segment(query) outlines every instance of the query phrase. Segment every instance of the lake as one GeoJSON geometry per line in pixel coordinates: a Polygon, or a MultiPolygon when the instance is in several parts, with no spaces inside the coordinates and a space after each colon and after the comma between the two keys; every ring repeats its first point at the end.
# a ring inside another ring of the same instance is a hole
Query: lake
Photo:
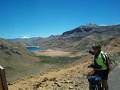
{"type": "Polygon", "coordinates": [[[41,51],[48,50],[46,48],[36,47],[26,47],[29,51],[33,52],[37,51],[41,51]]]}

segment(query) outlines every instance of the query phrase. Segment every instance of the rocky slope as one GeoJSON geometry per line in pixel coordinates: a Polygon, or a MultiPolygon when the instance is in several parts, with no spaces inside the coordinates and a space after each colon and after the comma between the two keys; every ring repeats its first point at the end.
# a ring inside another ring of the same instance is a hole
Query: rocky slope
{"type": "Polygon", "coordinates": [[[30,70],[32,69],[34,70],[38,67],[36,66],[35,68],[34,64],[38,61],[38,59],[32,56],[32,54],[27,51],[26,48],[25,48],[19,44],[14,43],[10,42],[9,41],[4,39],[0,39],[0,65],[1,65],[6,69],[6,73],[7,79],[8,82],[13,81],[19,78],[23,77],[23,75],[29,74],[33,72],[33,71],[30,70]]]}
{"type": "Polygon", "coordinates": [[[65,52],[59,51],[55,52],[51,50],[50,51],[50,56],[46,56],[42,54],[42,55],[35,56],[34,54],[29,52],[25,47],[20,44],[11,42],[7,40],[3,39],[0,39],[0,65],[1,65],[5,68],[6,72],[6,75],[8,83],[15,82],[13,81],[19,80],[23,78],[31,75],[35,75],[40,73],[47,72],[49,70],[54,69],[52,68],[57,68],[61,67],[65,64],[71,63],[75,61],[80,57],[69,57],[69,52],[65,52]],[[51,54],[53,55],[56,54],[56,56],[52,57],[51,54]],[[59,57],[60,52],[61,54],[59,57]],[[61,55],[66,55],[64,56],[61,55]]]}
{"type": "MultiPolygon", "coordinates": [[[[9,90],[88,90],[88,84],[85,76],[83,75],[85,75],[87,71],[89,71],[86,66],[90,63],[88,61],[84,62],[86,61],[83,62],[78,64],[78,62],[73,64],[72,64],[66,68],[58,70],[50,71],[46,73],[38,75],[39,76],[32,76],[26,79],[21,80],[17,81],[14,83],[12,84],[14,85],[9,85],[9,90]]],[[[87,56],[83,58],[81,59],[86,59],[89,57],[87,56]]]]}
{"type": "Polygon", "coordinates": [[[98,42],[103,42],[108,40],[116,36],[119,36],[120,34],[120,25],[115,25],[117,26],[96,26],[92,27],[88,26],[83,26],[85,27],[82,26],[71,31],[65,32],[60,36],[56,38],[51,39],[48,41],[38,43],[38,45],[43,46],[47,46],[49,49],[49,47],[54,48],[60,48],[66,50],[64,49],[69,50],[83,50],[90,47],[93,43],[98,42]]]}

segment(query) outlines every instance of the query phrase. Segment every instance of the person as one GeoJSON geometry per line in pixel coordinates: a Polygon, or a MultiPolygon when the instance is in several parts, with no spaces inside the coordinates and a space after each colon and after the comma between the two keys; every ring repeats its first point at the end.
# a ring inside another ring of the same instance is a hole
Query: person
{"type": "Polygon", "coordinates": [[[89,66],[90,68],[91,66],[94,70],[94,71],[93,75],[97,75],[100,76],[101,80],[101,85],[102,85],[101,89],[104,90],[108,90],[108,84],[107,80],[108,80],[109,69],[107,61],[106,53],[104,53],[101,49],[101,45],[99,44],[96,45],[96,44],[92,46],[92,50],[89,51],[90,54],[94,55],[94,63],[89,66]]]}

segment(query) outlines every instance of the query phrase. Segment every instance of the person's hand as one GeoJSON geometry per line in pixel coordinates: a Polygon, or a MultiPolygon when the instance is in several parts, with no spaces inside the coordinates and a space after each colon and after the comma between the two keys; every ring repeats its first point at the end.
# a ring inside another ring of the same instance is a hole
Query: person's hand
{"type": "Polygon", "coordinates": [[[94,51],[90,50],[88,52],[93,55],[94,55],[94,51]]]}

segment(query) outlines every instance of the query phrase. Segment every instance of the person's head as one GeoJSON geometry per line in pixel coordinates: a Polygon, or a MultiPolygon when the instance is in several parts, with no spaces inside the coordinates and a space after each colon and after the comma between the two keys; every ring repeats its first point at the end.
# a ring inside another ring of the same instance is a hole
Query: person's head
{"type": "Polygon", "coordinates": [[[92,50],[89,51],[90,54],[95,55],[101,51],[101,45],[100,44],[96,44],[92,46],[92,50]]]}

